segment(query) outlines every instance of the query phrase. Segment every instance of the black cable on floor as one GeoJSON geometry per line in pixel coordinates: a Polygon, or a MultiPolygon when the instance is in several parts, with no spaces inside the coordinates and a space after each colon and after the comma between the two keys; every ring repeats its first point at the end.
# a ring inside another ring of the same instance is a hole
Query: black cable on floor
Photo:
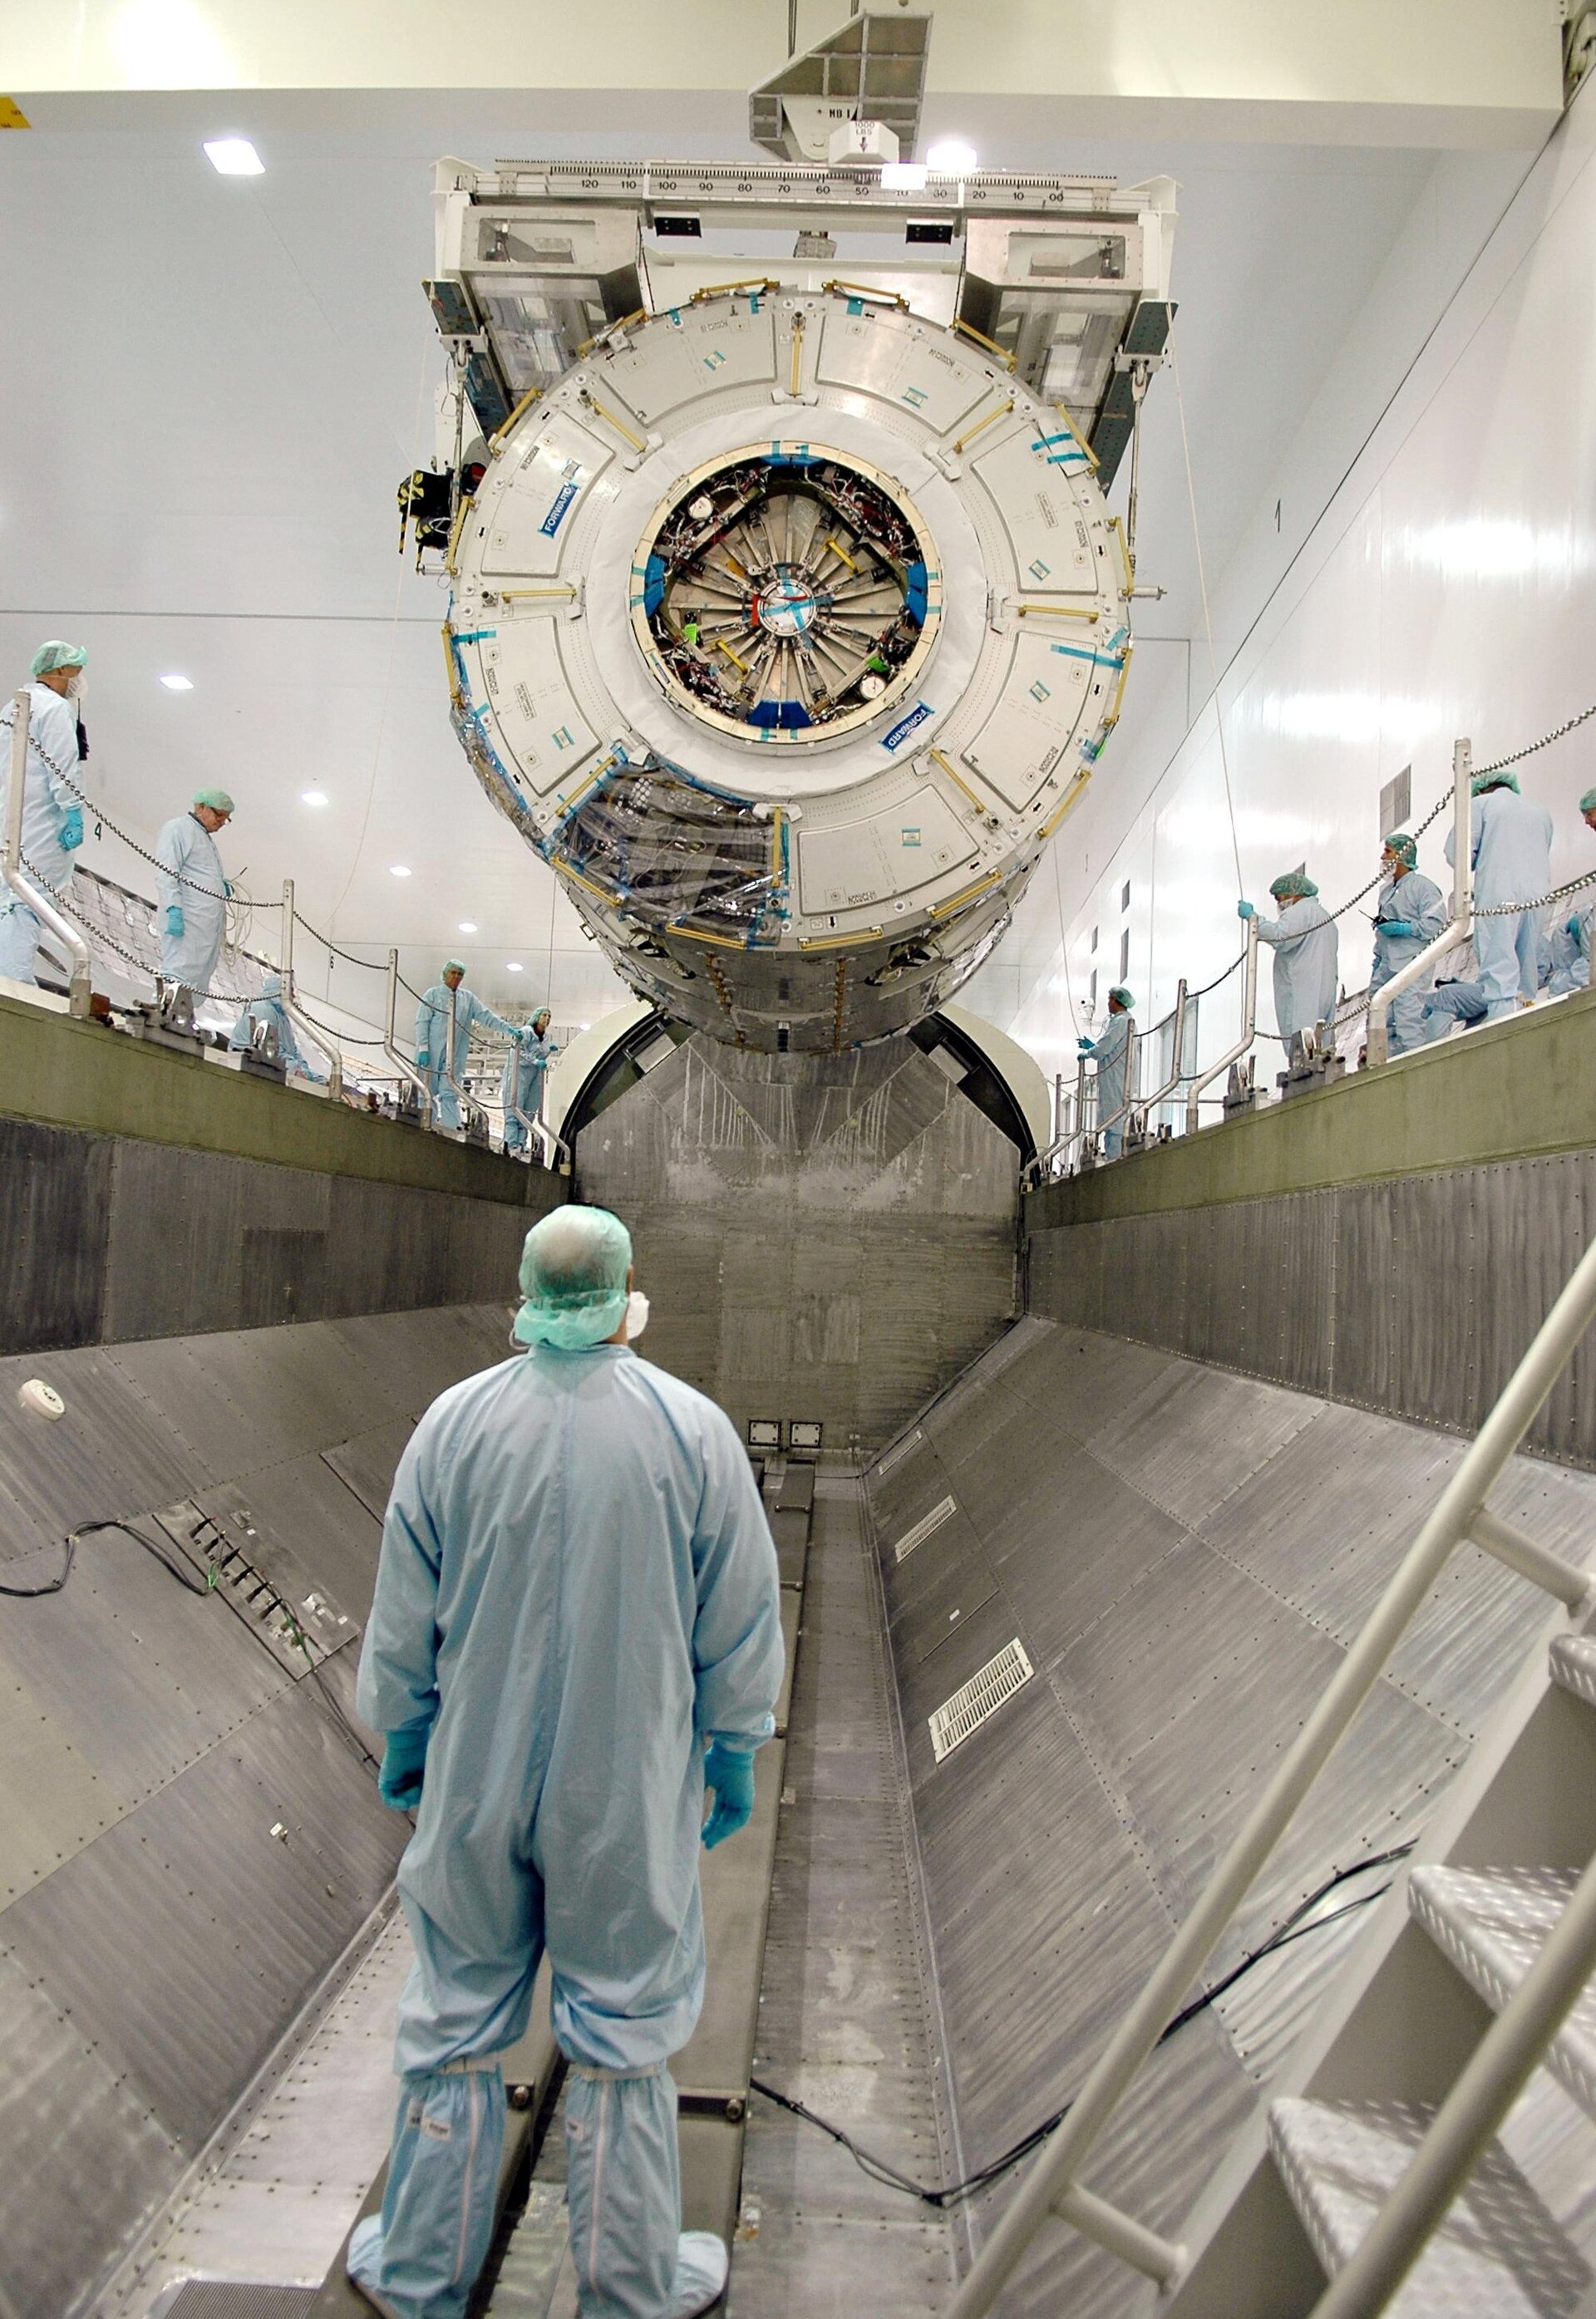
{"type": "MultiPolygon", "coordinates": [[[[841,2127],[764,2081],[751,2077],[751,2089],[845,2148],[870,2179],[913,2197],[935,2210],[943,2210],[988,2187],[1034,2151],[1070,2113],[1073,2098],[1041,2121],[1018,2143],[961,2181],[942,2188],[922,2185],[859,2144],[841,2127]]],[[[1230,1972],[1173,2017],[1157,2041],[1160,2046],[1234,1987],[1247,1973],[1292,1943],[1366,1907],[1391,1890],[1389,1883],[1356,1899],[1321,1917],[1311,1914],[1329,1896],[1350,1880],[1404,1859],[1415,1846],[1411,1841],[1339,1869],[1308,1896],[1265,1944],[1247,1955],[1230,1972]]]]}
{"type": "Polygon", "coordinates": [[[0,1595],[19,1599],[33,1599],[62,1592],[74,1567],[77,1544],[85,1537],[113,1530],[131,1538],[145,1548],[185,1590],[203,1596],[213,1590],[214,1569],[209,1581],[199,1577],[184,1561],[126,1520],[113,1518],[86,1521],[71,1531],[65,1540],[62,1568],[55,1577],[37,1586],[21,1587],[0,1584],[0,1595]]]}

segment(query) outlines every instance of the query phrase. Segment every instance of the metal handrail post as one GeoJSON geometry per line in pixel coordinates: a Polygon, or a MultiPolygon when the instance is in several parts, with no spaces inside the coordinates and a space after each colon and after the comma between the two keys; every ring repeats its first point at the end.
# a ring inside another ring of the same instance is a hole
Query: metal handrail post
{"type": "Polygon", "coordinates": [[[25,799],[26,764],[31,726],[31,695],[23,688],[14,697],[6,822],[0,867],[6,883],[17,898],[66,949],[69,960],[68,1009],[73,1017],[86,1020],[91,1015],[92,969],[88,944],[26,871],[22,856],[22,829],[25,799]]]}
{"type": "Polygon", "coordinates": [[[329,1095],[333,1101],[341,1100],[344,1079],[344,1060],[340,1048],[331,1035],[299,1011],[294,996],[293,959],[294,918],[294,883],[285,880],[283,889],[281,956],[282,1004],[290,1018],[329,1061],[329,1095]]]}
{"type": "Polygon", "coordinates": [[[1447,927],[1394,975],[1371,997],[1366,1039],[1366,1061],[1371,1069],[1390,1060],[1388,1022],[1390,1006],[1453,946],[1472,934],[1474,925],[1472,844],[1472,744],[1466,737],[1454,743],[1454,873],[1453,914],[1447,927]]]}
{"type": "Polygon", "coordinates": [[[951,2306],[951,2319],[978,2319],[989,2310],[1041,2226],[1070,2187],[1123,2095],[1288,1827],[1300,1804],[1378,1680],[1392,1653],[1456,1547],[1468,1536],[1493,1484],[1519,1443],[1596,1311],[1596,1245],[1592,1241],[1346,1657],[1160,1962],[1077,2095],[1069,2116],[1048,2140],[951,2306]]]}
{"type": "Polygon", "coordinates": [[[1240,1029],[1237,1042],[1222,1055],[1204,1075],[1195,1079],[1188,1091],[1186,1109],[1186,1133],[1197,1133],[1200,1124],[1200,1098],[1203,1091],[1249,1051],[1256,1041],[1258,925],[1255,916],[1246,921],[1240,1029]]]}
{"type": "Polygon", "coordinates": [[[1132,1106],[1150,1114],[1172,1094],[1179,1084],[1184,1044],[1187,994],[1186,979],[1181,978],[1177,985],[1177,999],[1173,1015],[1173,1037],[1171,1075],[1163,1085],[1144,1098],[1137,1098],[1132,1106]]]}
{"type": "Polygon", "coordinates": [[[1546,2051],[1552,2038],[1596,1967],[1596,1866],[1589,1863],[1557,1924],[1514,1994],[1491,2026],[1429,2127],[1404,2174],[1384,2204],[1364,2240],[1314,2308],[1312,2319],[1371,2319],[1384,2309],[1546,2051]]]}
{"type": "Polygon", "coordinates": [[[1039,1185],[1047,1179],[1053,1160],[1061,1156],[1066,1157],[1085,1133],[1087,1079],[1086,1057],[1078,1057],[1072,1122],[1069,1131],[1059,1132],[1044,1151],[1038,1154],[1023,1173],[1023,1181],[1039,1185]]]}
{"type": "Polygon", "coordinates": [[[433,1109],[433,1098],[425,1076],[399,1048],[396,1036],[396,1021],[399,987],[399,951],[392,947],[388,953],[387,983],[387,1003],[383,1050],[401,1078],[408,1080],[418,1091],[421,1102],[423,1125],[430,1125],[433,1109]]]}
{"type": "Polygon", "coordinates": [[[457,1069],[458,1021],[457,1011],[457,989],[450,990],[446,983],[448,999],[448,1013],[444,1075],[454,1091],[457,1104],[465,1096],[457,1069]]]}

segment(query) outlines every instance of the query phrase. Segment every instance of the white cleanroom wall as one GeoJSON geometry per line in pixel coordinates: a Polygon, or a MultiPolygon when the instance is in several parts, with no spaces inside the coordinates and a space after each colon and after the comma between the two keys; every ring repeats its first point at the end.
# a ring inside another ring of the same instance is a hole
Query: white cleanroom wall
{"type": "MultiPolygon", "coordinates": [[[[1015,930],[1029,967],[1016,997],[973,985],[968,997],[1028,1046],[1047,1070],[1070,1069],[1094,966],[1098,971],[1098,1019],[1130,929],[1130,977],[1143,1028],[1172,1006],[1177,977],[1203,984],[1238,952],[1236,853],[1244,892],[1267,907],[1270,877],[1304,860],[1333,911],[1377,868],[1381,790],[1411,764],[1413,820],[1447,787],[1454,736],[1470,735],[1478,762],[1516,749],[1596,701],[1596,101],[1587,90],[1525,178],[1288,567],[1259,606],[1217,600],[1224,753],[1211,699],[1159,769],[1145,755],[1156,717],[1125,757],[1108,750],[1093,787],[1089,847],[1067,821],[1015,930]]],[[[1577,797],[1596,782],[1596,722],[1519,767],[1521,784],[1555,814],[1554,880],[1596,870],[1596,843],[1577,817],[1577,797]]],[[[1341,920],[1341,980],[1352,991],[1368,980],[1370,902],[1341,920]]],[[[1206,1060],[1234,1036],[1239,976],[1204,1006],[1198,1041],[1206,1060]]],[[[1420,867],[1447,889],[1443,819],[1420,842],[1420,867]]],[[[1208,690],[1200,630],[1192,645],[1194,702],[1208,690]]],[[[1261,981],[1259,1028],[1274,1027],[1267,961],[1261,981]]]]}

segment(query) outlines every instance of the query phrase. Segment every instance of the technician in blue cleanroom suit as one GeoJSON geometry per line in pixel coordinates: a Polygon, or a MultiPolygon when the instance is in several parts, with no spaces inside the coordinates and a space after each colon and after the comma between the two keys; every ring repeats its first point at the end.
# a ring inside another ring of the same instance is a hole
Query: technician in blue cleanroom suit
{"type": "Polygon", "coordinates": [[[277,1059],[286,1066],[291,1073],[316,1084],[324,1084],[326,1076],[312,1069],[304,1058],[297,1042],[293,1024],[282,1002],[282,978],[274,971],[265,976],[261,995],[245,1005],[231,1032],[228,1044],[234,1051],[249,1049],[253,1044],[254,1027],[260,1023],[268,1023],[276,1030],[277,1059]]]}
{"type": "Polygon", "coordinates": [[[1096,1120],[1103,1137],[1104,1156],[1111,1160],[1120,1156],[1123,1146],[1124,1122],[1123,1114],[1134,1090],[1137,1051],[1132,994],[1124,986],[1115,986],[1108,994],[1108,1020],[1101,1037],[1095,1042],[1082,1038],[1078,1042],[1078,1052],[1093,1057],[1096,1066],[1096,1120]]]}
{"type": "Polygon", "coordinates": [[[417,1957],[401,2001],[395,2070],[403,2080],[383,2213],[356,2227],[347,2253],[350,2277],[392,2319],[460,2319],[490,2243],[506,2098],[497,2056],[524,2033],[541,1954],[552,1961],[554,2033],[568,2061],[566,2134],[571,2245],[582,2319],[685,2319],[713,2303],[726,2278],[726,2249],[712,2233],[681,2233],[675,2089],[666,2066],[697,2023],[706,1982],[697,1853],[745,1824],[753,1805],[753,1753],[771,1733],[783,1664],[775,1554],[748,1461],[729,1420],[712,1402],[629,1349],[647,1307],[634,1293],[627,1230],[608,1211],[573,1205],[555,1209],[526,1236],[515,1335],[527,1352],[449,1389],[421,1419],[395,1475],[357,1684],[358,1712],[386,1737],[380,1785],[386,1801],[419,1813],[397,1879],[417,1957]]]}
{"type": "MultiPolygon", "coordinates": [[[[1449,916],[1439,889],[1417,871],[1417,843],[1411,836],[1396,832],[1384,839],[1381,865],[1386,876],[1375,903],[1374,959],[1368,988],[1371,997],[1445,930],[1449,916]]],[[[1389,1051],[1393,1057],[1423,1043],[1426,1001],[1434,986],[1433,970],[1393,1000],[1388,1014],[1389,1051]]]]}
{"type": "MultiPolygon", "coordinates": [[[[1335,923],[1318,900],[1318,886],[1300,870],[1285,872],[1271,882],[1270,893],[1282,906],[1278,919],[1258,918],[1258,939],[1275,948],[1274,988],[1278,1034],[1288,1048],[1293,1033],[1334,1019],[1339,984],[1339,939],[1335,923]]],[[[1258,915],[1249,901],[1238,902],[1238,916],[1244,921],[1258,915]]]]}
{"type": "Polygon", "coordinates": [[[438,1123],[451,1129],[459,1128],[459,1083],[464,1073],[470,1036],[473,1025],[482,1024],[516,1042],[520,1031],[463,987],[465,970],[464,962],[453,958],[444,965],[442,981],[428,989],[418,1007],[416,1034],[416,1062],[425,1074],[438,1123]],[[449,1078],[449,1017],[452,1010],[455,1023],[455,1078],[449,1078]]]}
{"type": "MultiPolygon", "coordinates": [[[[1546,808],[1520,796],[1517,778],[1509,771],[1480,774],[1474,778],[1471,849],[1475,913],[1538,899],[1549,890],[1553,819],[1546,808]]],[[[1520,1003],[1532,1004],[1538,988],[1538,953],[1541,912],[1528,908],[1492,916],[1476,916],[1473,935],[1489,1020],[1512,1015],[1520,1003]]],[[[1448,865],[1454,862],[1454,833],[1449,830],[1444,852],[1448,865]]]]}
{"type": "MultiPolygon", "coordinates": [[[[1569,898],[1555,920],[1549,938],[1547,965],[1549,975],[1547,988],[1554,996],[1589,987],[1591,948],[1593,906],[1588,894],[1569,898]]],[[[1596,833],[1596,788],[1581,797],[1579,808],[1588,828],[1596,833]]]]}
{"type": "Polygon", "coordinates": [[[230,889],[214,840],[235,809],[231,797],[218,788],[198,791],[188,812],[170,819],[158,832],[155,845],[161,977],[165,982],[185,985],[199,996],[212,987],[221,949],[230,889]]]}
{"type": "MultiPolygon", "coordinates": [[[[87,656],[84,647],[53,640],[39,647],[31,664],[29,742],[24,773],[21,848],[24,871],[37,884],[63,894],[71,881],[73,853],[84,843],[83,808],[67,784],[77,781],[80,753],[76,704],[87,656]]],[[[42,930],[37,916],[0,880],[0,974],[23,984],[34,984],[37,945],[42,930]]],[[[5,831],[4,811],[9,794],[11,733],[14,713],[9,701],[0,714],[0,832],[5,831]]]]}
{"type": "Polygon", "coordinates": [[[550,1011],[546,1006],[520,1033],[518,1045],[506,1060],[501,1084],[504,1149],[508,1152],[520,1150],[527,1141],[527,1132],[517,1115],[517,1109],[529,1120],[539,1116],[546,1068],[559,1049],[549,1034],[550,1011]]]}

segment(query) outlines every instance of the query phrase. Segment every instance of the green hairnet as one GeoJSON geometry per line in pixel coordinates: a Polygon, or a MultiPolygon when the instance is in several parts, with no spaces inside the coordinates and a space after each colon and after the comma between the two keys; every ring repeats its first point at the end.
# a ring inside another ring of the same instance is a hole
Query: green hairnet
{"type": "Polygon", "coordinates": [[[1396,855],[1411,869],[1415,869],[1417,864],[1417,840],[1404,833],[1392,833],[1383,840],[1384,850],[1396,855]]]}
{"type": "Polygon", "coordinates": [[[1132,1011],[1134,1005],[1133,994],[1125,986],[1115,986],[1108,992],[1110,1001],[1117,1000],[1126,1011],[1132,1011]]]}
{"type": "Polygon", "coordinates": [[[191,801],[194,807],[203,806],[219,813],[230,816],[235,810],[234,801],[230,795],[219,788],[208,788],[196,792],[191,801]]]}
{"type": "Polygon", "coordinates": [[[444,962],[442,972],[446,975],[452,971],[457,970],[463,974],[466,971],[465,961],[456,958],[449,958],[444,962]]]}
{"type": "Polygon", "coordinates": [[[1596,788],[1586,791],[1579,800],[1579,811],[1583,815],[1596,808],[1596,788]]]}
{"type": "Polygon", "coordinates": [[[611,1212],[599,1207],[571,1204],[553,1211],[527,1234],[518,1280],[524,1300],[511,1330],[517,1341],[573,1350],[593,1348],[614,1335],[625,1318],[632,1250],[628,1230],[611,1212]]]}
{"type": "Polygon", "coordinates": [[[1301,871],[1293,871],[1282,874],[1271,882],[1270,894],[1277,899],[1317,898],[1319,891],[1318,886],[1301,871]]]}
{"type": "Polygon", "coordinates": [[[64,668],[86,666],[87,654],[85,647],[59,640],[50,640],[41,645],[33,655],[31,664],[31,674],[34,679],[55,672],[64,668]]]}
{"type": "Polygon", "coordinates": [[[1519,793],[1519,783],[1516,775],[1510,771],[1487,771],[1474,774],[1470,793],[1476,796],[1494,787],[1505,786],[1519,793]]]}

